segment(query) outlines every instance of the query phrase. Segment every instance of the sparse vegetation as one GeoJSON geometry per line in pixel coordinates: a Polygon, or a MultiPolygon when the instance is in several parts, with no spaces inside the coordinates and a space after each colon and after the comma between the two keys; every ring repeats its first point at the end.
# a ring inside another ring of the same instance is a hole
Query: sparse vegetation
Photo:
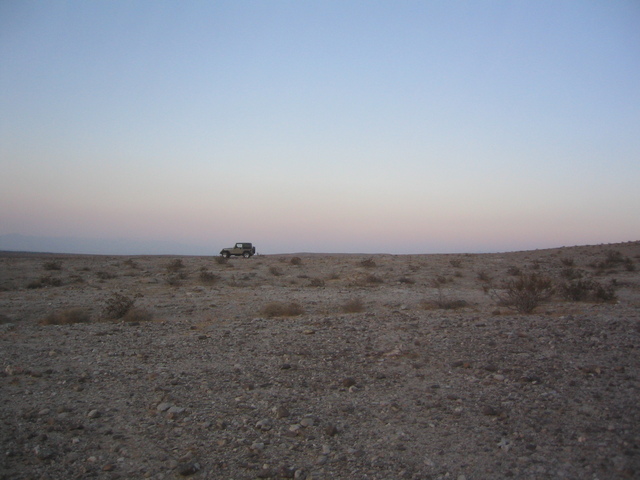
{"type": "Polygon", "coordinates": [[[199,277],[200,282],[205,285],[212,285],[216,284],[219,280],[219,276],[209,271],[205,270],[201,270],[199,277]]]}
{"type": "Polygon", "coordinates": [[[364,311],[364,302],[359,298],[351,298],[342,304],[341,308],[343,312],[348,313],[358,313],[364,311]]]}
{"type": "Polygon", "coordinates": [[[375,268],[377,265],[375,261],[371,258],[367,258],[359,262],[359,265],[366,268],[375,268]]]}
{"type": "Polygon", "coordinates": [[[113,279],[118,277],[114,273],[102,271],[95,272],[98,279],[103,281],[113,279]]]}
{"type": "Polygon", "coordinates": [[[520,313],[532,313],[538,305],[544,301],[550,298],[554,290],[552,282],[549,278],[535,273],[530,274],[522,274],[515,279],[509,280],[503,283],[500,291],[496,289],[491,289],[490,294],[497,300],[499,305],[506,306],[515,310],[520,313]]]}
{"type": "Polygon", "coordinates": [[[301,305],[295,302],[291,302],[287,303],[283,302],[271,302],[264,307],[261,312],[263,315],[269,318],[278,317],[285,317],[298,316],[303,314],[304,310],[301,305]]]}
{"type": "Polygon", "coordinates": [[[583,301],[608,302],[616,300],[615,288],[615,284],[603,285],[595,280],[587,279],[579,279],[564,283],[560,287],[560,293],[565,299],[573,301],[583,301]]]}
{"type": "Polygon", "coordinates": [[[300,257],[296,256],[295,256],[290,259],[290,264],[293,265],[300,265],[302,264],[302,260],[300,257]]]}
{"type": "Polygon", "coordinates": [[[51,271],[57,271],[62,270],[62,264],[60,261],[56,260],[52,260],[44,263],[43,266],[44,270],[51,271]]]}
{"type": "Polygon", "coordinates": [[[274,276],[281,276],[283,273],[281,269],[276,266],[272,266],[269,268],[269,272],[274,276]]]}
{"type": "Polygon", "coordinates": [[[90,314],[87,309],[79,308],[71,308],[68,309],[52,313],[41,320],[39,325],[64,325],[82,323],[90,323],[90,314]]]}
{"type": "Polygon", "coordinates": [[[319,278],[312,278],[310,281],[309,286],[314,287],[324,287],[325,285],[325,281],[319,278]]]}
{"type": "Polygon", "coordinates": [[[128,259],[123,262],[124,267],[125,266],[131,268],[136,269],[139,267],[136,261],[132,259],[128,259]]]}
{"type": "Polygon", "coordinates": [[[182,260],[180,259],[175,259],[168,263],[167,267],[166,267],[168,272],[173,273],[179,272],[181,270],[185,268],[185,266],[182,260]]]}
{"type": "Polygon", "coordinates": [[[221,256],[217,256],[219,257],[214,257],[216,264],[220,265],[224,265],[228,264],[229,259],[225,257],[221,256]]]}
{"type": "Polygon", "coordinates": [[[104,317],[110,319],[120,319],[126,315],[134,306],[135,300],[125,295],[118,293],[114,293],[111,297],[106,300],[104,310],[104,317]]]}
{"type": "Polygon", "coordinates": [[[50,276],[50,275],[40,277],[40,278],[31,282],[27,284],[27,289],[36,289],[48,287],[58,287],[63,285],[63,281],[59,278],[50,276]]]}
{"type": "Polygon", "coordinates": [[[132,323],[137,322],[145,322],[153,320],[153,314],[150,312],[148,310],[136,307],[132,307],[134,308],[130,308],[122,318],[124,322],[132,323]]]}
{"type": "Polygon", "coordinates": [[[573,258],[569,257],[565,257],[560,260],[562,265],[566,267],[571,267],[575,266],[575,263],[573,258]]]}

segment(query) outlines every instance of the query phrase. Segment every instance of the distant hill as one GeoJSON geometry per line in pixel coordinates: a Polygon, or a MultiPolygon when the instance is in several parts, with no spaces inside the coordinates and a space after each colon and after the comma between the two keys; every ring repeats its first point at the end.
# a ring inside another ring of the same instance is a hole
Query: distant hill
{"type": "Polygon", "coordinates": [[[218,251],[214,246],[208,247],[161,241],[143,241],[127,239],[98,239],[71,237],[58,237],[32,236],[16,234],[0,235],[0,250],[13,251],[52,253],[124,255],[217,255],[218,251]]]}

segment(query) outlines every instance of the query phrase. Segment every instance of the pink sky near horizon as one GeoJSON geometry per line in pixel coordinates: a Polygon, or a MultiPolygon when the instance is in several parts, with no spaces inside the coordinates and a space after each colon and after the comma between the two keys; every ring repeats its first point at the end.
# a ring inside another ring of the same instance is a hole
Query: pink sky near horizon
{"type": "Polygon", "coordinates": [[[640,240],[640,28],[640,7],[635,1],[575,3],[542,0],[499,4],[434,2],[245,2],[185,3],[173,1],[92,3],[69,1],[2,3],[0,12],[0,234],[180,242],[206,254],[238,241],[253,241],[263,253],[302,252],[441,253],[506,251],[640,240]]]}

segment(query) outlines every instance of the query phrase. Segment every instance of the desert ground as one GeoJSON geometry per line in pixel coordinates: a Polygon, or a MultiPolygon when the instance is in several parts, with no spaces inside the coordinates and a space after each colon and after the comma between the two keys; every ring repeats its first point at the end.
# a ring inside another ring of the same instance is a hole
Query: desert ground
{"type": "Polygon", "coordinates": [[[238,258],[154,256],[97,256],[0,252],[0,479],[253,479],[257,478],[334,479],[607,479],[640,477],[640,242],[494,254],[413,255],[294,254],[238,258]]]}

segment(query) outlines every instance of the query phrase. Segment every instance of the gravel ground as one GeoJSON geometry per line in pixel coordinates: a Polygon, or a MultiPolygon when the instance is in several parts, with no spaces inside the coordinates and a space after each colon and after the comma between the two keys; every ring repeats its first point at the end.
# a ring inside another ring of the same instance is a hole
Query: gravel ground
{"type": "Polygon", "coordinates": [[[640,242],[484,255],[328,255],[262,256],[219,263],[208,257],[109,257],[0,253],[0,443],[0,479],[148,478],[241,479],[268,478],[329,479],[486,479],[490,478],[565,479],[639,478],[640,474],[640,310],[640,242]],[[517,277],[518,271],[547,276],[557,285],[573,275],[616,288],[614,302],[568,301],[557,293],[526,315],[498,303],[481,278],[493,277],[498,294],[502,282],[517,277]],[[109,320],[109,301],[117,294],[134,302],[135,316],[109,320]],[[302,310],[293,316],[269,316],[268,305],[296,303],[302,310]],[[81,323],[50,324],[56,319],[70,319],[72,309],[82,309],[81,323]],[[361,302],[360,311],[346,313],[346,303],[355,299],[361,302]]]}

